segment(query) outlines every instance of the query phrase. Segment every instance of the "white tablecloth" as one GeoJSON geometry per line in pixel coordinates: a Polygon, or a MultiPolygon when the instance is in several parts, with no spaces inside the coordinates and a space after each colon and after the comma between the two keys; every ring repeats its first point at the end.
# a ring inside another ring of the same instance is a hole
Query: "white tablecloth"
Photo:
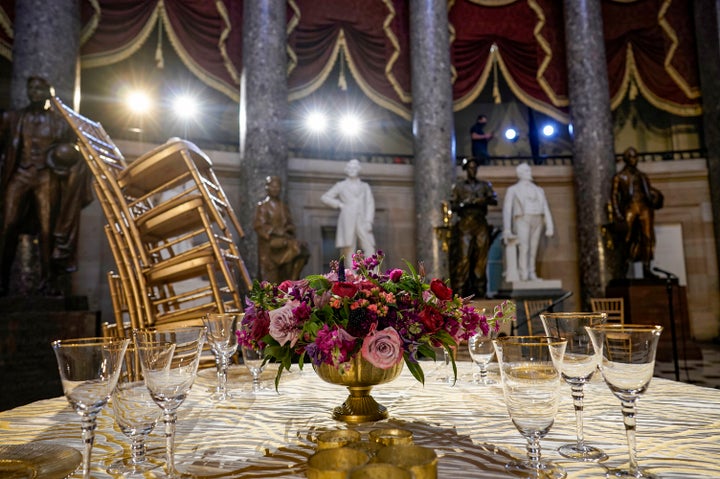
{"type": "MultiPolygon", "coordinates": [[[[346,427],[332,419],[331,410],[346,399],[347,389],[322,382],[309,367],[284,375],[278,394],[273,390],[271,370],[266,372],[268,390],[255,395],[249,393],[249,375],[242,366],[232,366],[229,385],[236,398],[220,404],[209,399],[208,390],[215,382],[214,370],[202,370],[187,400],[179,409],[176,443],[178,465],[196,470],[199,477],[256,478],[276,477],[304,478],[304,462],[314,451],[313,438],[321,431],[346,427]]],[[[390,420],[356,426],[363,434],[375,427],[400,427],[412,430],[417,444],[434,448],[440,457],[438,469],[441,479],[508,477],[502,466],[510,457],[524,457],[525,442],[511,422],[505,407],[500,386],[481,386],[468,382],[474,366],[466,362],[459,362],[459,381],[453,386],[437,381],[441,371],[433,362],[425,364],[426,382],[424,386],[414,380],[406,369],[396,381],[373,388],[373,396],[390,410],[390,420]]],[[[720,391],[654,378],[648,391],[639,401],[637,435],[639,463],[665,478],[719,478],[720,471],[720,391]]],[[[616,467],[627,462],[627,448],[619,402],[598,377],[586,389],[585,414],[585,437],[588,442],[606,451],[610,458],[601,464],[581,463],[566,460],[556,452],[557,446],[575,440],[575,421],[569,386],[564,385],[564,396],[554,425],[543,442],[543,456],[565,466],[569,478],[602,478],[607,467],[616,467]]],[[[72,411],[63,397],[37,402],[0,413],[0,444],[11,444],[44,441],[81,448],[79,417],[72,411]]],[[[123,454],[129,455],[129,441],[115,426],[108,406],[99,417],[93,459],[94,477],[109,477],[104,468],[123,454]]],[[[163,426],[160,422],[148,440],[151,455],[164,456],[163,426]]]]}

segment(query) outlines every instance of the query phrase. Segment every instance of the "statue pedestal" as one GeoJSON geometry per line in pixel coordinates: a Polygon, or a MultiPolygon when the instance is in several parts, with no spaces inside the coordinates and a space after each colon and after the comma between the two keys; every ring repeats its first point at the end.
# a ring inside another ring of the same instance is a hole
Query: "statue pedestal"
{"type": "Polygon", "coordinates": [[[56,359],[50,344],[52,340],[72,338],[97,336],[99,313],[87,310],[87,299],[82,297],[56,298],[25,296],[0,298],[0,336],[2,342],[0,348],[0,383],[4,389],[0,397],[0,410],[5,410],[34,401],[63,395],[56,359]],[[84,306],[84,310],[72,309],[84,306]]]}
{"type": "Polygon", "coordinates": [[[562,282],[558,279],[537,279],[539,280],[519,281],[521,280],[506,282],[508,281],[503,281],[500,291],[502,293],[525,292],[529,292],[553,290],[562,290],[562,282]]]}

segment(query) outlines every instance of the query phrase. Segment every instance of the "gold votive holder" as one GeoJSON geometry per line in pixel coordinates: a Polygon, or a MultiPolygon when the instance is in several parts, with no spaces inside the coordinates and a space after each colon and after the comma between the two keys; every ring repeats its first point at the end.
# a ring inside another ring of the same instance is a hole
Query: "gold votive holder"
{"type": "Polygon", "coordinates": [[[344,447],[326,449],[318,451],[309,458],[307,464],[306,475],[308,479],[347,479],[348,472],[355,468],[366,464],[369,460],[369,455],[360,450],[344,447]]]}
{"type": "Polygon", "coordinates": [[[338,430],[327,431],[317,435],[317,449],[319,450],[343,447],[355,442],[360,441],[362,435],[357,431],[349,429],[340,429],[338,430]]]}
{"type": "Polygon", "coordinates": [[[346,446],[347,447],[361,450],[367,453],[371,459],[373,458],[377,452],[379,450],[384,447],[384,446],[376,442],[372,442],[365,440],[360,441],[351,443],[346,446]]]}
{"type": "Polygon", "coordinates": [[[348,476],[348,479],[413,479],[411,471],[389,464],[381,463],[371,463],[352,470],[348,476]]]}
{"type": "Polygon", "coordinates": [[[415,445],[401,445],[399,446],[388,446],[381,449],[374,458],[374,462],[378,462],[390,464],[406,469],[414,474],[414,479],[437,479],[437,467],[438,459],[435,450],[415,445]]]}
{"type": "Polygon", "coordinates": [[[384,428],[382,429],[377,429],[370,431],[368,435],[371,442],[375,442],[384,446],[403,445],[413,445],[413,433],[408,430],[397,428],[384,428]]]}

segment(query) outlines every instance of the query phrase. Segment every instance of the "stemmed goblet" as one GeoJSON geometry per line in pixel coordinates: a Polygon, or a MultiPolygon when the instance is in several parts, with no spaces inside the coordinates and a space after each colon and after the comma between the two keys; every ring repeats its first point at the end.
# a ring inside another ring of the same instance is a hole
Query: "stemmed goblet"
{"type": "Polygon", "coordinates": [[[241,351],[243,358],[243,362],[251,374],[253,379],[252,388],[252,392],[260,392],[263,388],[260,382],[260,377],[265,367],[264,346],[263,344],[256,344],[254,345],[244,345],[241,347],[241,351]]]}
{"type": "Polygon", "coordinates": [[[139,355],[135,346],[131,343],[127,349],[118,382],[112,394],[111,403],[115,421],[120,429],[131,441],[131,457],[118,459],[107,468],[108,473],[127,477],[140,476],[146,471],[159,467],[160,463],[156,459],[147,458],[145,440],[154,428],[161,415],[161,411],[153,400],[142,378],[139,355]]]}
{"type": "Polygon", "coordinates": [[[495,354],[493,340],[497,338],[498,332],[495,328],[491,328],[486,336],[482,331],[478,331],[468,339],[468,347],[469,353],[472,359],[479,368],[479,372],[473,374],[473,384],[489,385],[496,384],[495,380],[488,378],[488,373],[487,366],[495,354]]]}
{"type": "Polygon", "coordinates": [[[610,390],[621,401],[623,418],[627,438],[629,454],[629,469],[613,469],[608,471],[607,477],[631,478],[635,479],[642,478],[654,479],[656,476],[640,468],[637,462],[636,437],[636,404],[638,397],[646,391],[653,376],[656,351],[659,338],[663,328],[657,325],[627,324],[606,324],[586,328],[590,336],[594,347],[601,359],[600,368],[603,377],[610,390]]]}
{"type": "Polygon", "coordinates": [[[97,416],[108,401],[118,380],[124,353],[129,343],[129,339],[94,337],[90,338],[59,340],[51,342],[57,360],[64,393],[69,403],[82,418],[82,438],[84,443],[82,469],[83,478],[88,479],[90,475],[91,454],[94,441],[97,416]]]}
{"type": "Polygon", "coordinates": [[[222,401],[231,397],[227,390],[227,375],[231,357],[237,351],[238,345],[238,339],[236,333],[236,322],[238,318],[239,314],[223,313],[209,313],[203,317],[203,322],[207,329],[207,338],[215,358],[217,370],[217,385],[214,391],[211,395],[211,398],[218,401],[222,401]]]}
{"type": "Polygon", "coordinates": [[[594,348],[585,327],[603,324],[607,321],[607,313],[563,312],[559,313],[543,313],[539,315],[547,336],[561,337],[567,340],[567,345],[564,356],[562,374],[563,379],[569,384],[571,388],[576,418],[576,443],[563,445],[557,450],[561,455],[571,459],[590,462],[602,461],[608,457],[601,449],[585,444],[583,429],[583,413],[584,385],[589,382],[598,368],[599,357],[594,348]]]}
{"type": "Polygon", "coordinates": [[[206,327],[188,327],[184,328],[161,330],[134,330],[133,334],[140,359],[145,384],[156,404],[162,409],[166,440],[166,472],[168,477],[177,477],[174,454],[174,444],[177,415],[177,410],[187,396],[195,380],[201,352],[206,334],[206,327]]]}
{"type": "Polygon", "coordinates": [[[493,341],[500,367],[504,397],[512,422],[527,441],[527,460],[521,460],[508,463],[506,469],[530,478],[546,478],[561,479],[567,476],[563,467],[541,459],[540,439],[545,436],[553,425],[559,402],[559,391],[563,357],[566,341],[560,338],[536,336],[507,336],[493,341]]]}

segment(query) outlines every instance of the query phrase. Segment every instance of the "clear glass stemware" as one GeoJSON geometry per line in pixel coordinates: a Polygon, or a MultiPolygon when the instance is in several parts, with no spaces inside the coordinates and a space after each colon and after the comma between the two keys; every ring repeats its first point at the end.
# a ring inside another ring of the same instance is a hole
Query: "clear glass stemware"
{"type": "Polygon", "coordinates": [[[495,354],[493,340],[497,338],[498,332],[492,327],[486,336],[481,330],[468,339],[468,348],[471,358],[479,368],[478,372],[473,374],[473,384],[489,385],[496,384],[496,381],[488,377],[488,371],[487,366],[495,354]]]}
{"type": "Polygon", "coordinates": [[[187,396],[195,380],[201,352],[206,336],[206,327],[189,327],[185,328],[162,330],[134,330],[133,334],[140,358],[145,384],[156,404],[162,409],[166,440],[166,473],[168,477],[179,477],[175,465],[174,444],[177,414],[177,410],[187,396]]]}
{"type": "Polygon", "coordinates": [[[557,450],[561,455],[571,459],[592,462],[606,460],[608,456],[599,448],[586,444],[583,431],[584,385],[589,382],[597,370],[599,363],[599,356],[594,349],[585,327],[603,324],[607,321],[607,313],[563,312],[558,313],[543,313],[539,315],[547,336],[561,337],[568,340],[563,362],[562,377],[569,384],[571,388],[576,419],[576,443],[563,445],[557,450]]]}
{"type": "Polygon", "coordinates": [[[558,408],[563,356],[566,344],[564,339],[547,337],[529,336],[522,337],[511,336],[499,338],[493,341],[500,367],[504,397],[511,420],[521,434],[527,441],[527,459],[510,462],[505,468],[522,477],[562,479],[567,476],[564,468],[541,458],[540,439],[546,436],[553,424],[558,408]]]}
{"type": "Polygon", "coordinates": [[[125,477],[141,477],[144,472],[158,467],[162,463],[155,459],[147,457],[145,440],[154,428],[161,415],[161,411],[153,400],[142,378],[139,355],[134,345],[130,344],[127,349],[118,382],[112,394],[111,404],[116,424],[125,435],[129,437],[132,443],[131,448],[131,457],[118,459],[108,467],[107,472],[125,477]]]}
{"type": "Polygon", "coordinates": [[[64,393],[69,403],[81,417],[82,423],[83,454],[82,473],[84,479],[88,479],[90,475],[91,454],[95,436],[96,418],[109,399],[118,379],[124,354],[130,339],[94,337],[77,339],[57,340],[51,343],[56,357],[64,393]]]}
{"type": "Polygon", "coordinates": [[[586,328],[594,346],[601,359],[600,368],[603,377],[610,390],[621,402],[623,418],[628,443],[629,459],[628,469],[612,469],[607,472],[608,477],[640,479],[655,479],[657,476],[639,467],[637,460],[636,437],[636,405],[638,397],[646,391],[653,376],[657,344],[663,328],[657,325],[627,324],[607,324],[586,328]]]}
{"type": "Polygon", "coordinates": [[[236,333],[236,324],[237,320],[240,315],[227,313],[210,313],[203,317],[203,322],[207,329],[207,334],[208,342],[215,356],[217,371],[217,385],[211,396],[212,399],[222,401],[231,397],[227,390],[227,380],[228,368],[233,354],[237,351],[238,345],[238,339],[236,333]]]}
{"type": "Polygon", "coordinates": [[[253,379],[252,388],[252,392],[260,392],[263,388],[260,379],[262,373],[265,367],[264,345],[257,345],[255,346],[242,346],[241,350],[243,358],[243,362],[251,374],[253,379]]]}

